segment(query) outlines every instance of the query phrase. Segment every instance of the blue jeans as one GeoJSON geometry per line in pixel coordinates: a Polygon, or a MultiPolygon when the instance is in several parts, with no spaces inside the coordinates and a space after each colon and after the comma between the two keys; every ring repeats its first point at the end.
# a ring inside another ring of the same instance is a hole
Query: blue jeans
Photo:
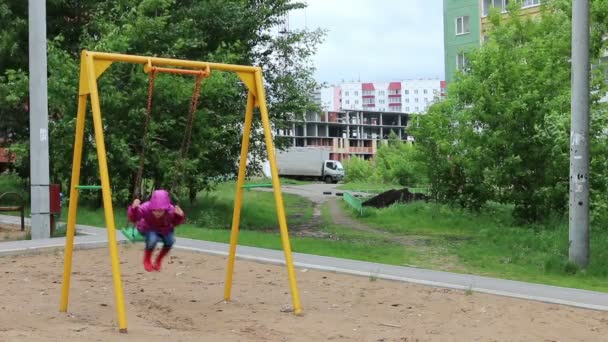
{"type": "Polygon", "coordinates": [[[164,234],[160,234],[156,232],[152,231],[148,231],[144,233],[145,239],[145,248],[148,250],[153,250],[162,239],[165,248],[171,248],[175,241],[173,233],[164,234]]]}

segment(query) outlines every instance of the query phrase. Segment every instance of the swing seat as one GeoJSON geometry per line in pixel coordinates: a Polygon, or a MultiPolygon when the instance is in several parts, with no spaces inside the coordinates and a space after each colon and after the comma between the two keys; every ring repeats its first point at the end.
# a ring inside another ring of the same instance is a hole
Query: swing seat
{"type": "Polygon", "coordinates": [[[145,239],[143,235],[138,231],[136,227],[132,226],[128,226],[126,227],[121,229],[122,232],[125,237],[131,242],[140,242],[145,241],[145,239]]]}

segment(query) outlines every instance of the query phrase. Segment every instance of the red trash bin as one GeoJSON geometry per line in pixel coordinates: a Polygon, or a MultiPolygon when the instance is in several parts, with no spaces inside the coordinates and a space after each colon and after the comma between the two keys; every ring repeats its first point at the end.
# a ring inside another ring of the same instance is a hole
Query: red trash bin
{"type": "Polygon", "coordinates": [[[61,188],[59,184],[49,184],[49,196],[50,196],[49,200],[50,224],[51,236],[52,238],[55,228],[55,216],[59,216],[61,213],[61,188]]]}

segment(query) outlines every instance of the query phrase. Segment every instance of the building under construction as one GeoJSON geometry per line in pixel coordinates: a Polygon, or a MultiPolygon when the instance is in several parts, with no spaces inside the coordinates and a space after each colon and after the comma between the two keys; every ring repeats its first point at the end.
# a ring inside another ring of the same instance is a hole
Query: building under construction
{"type": "Polygon", "coordinates": [[[309,113],[290,122],[291,127],[283,129],[275,129],[276,136],[289,139],[291,146],[300,147],[322,147],[330,149],[330,160],[344,160],[354,156],[366,159],[372,158],[380,144],[387,142],[392,131],[396,137],[404,141],[412,141],[413,139],[407,132],[411,120],[417,116],[400,112],[388,112],[353,110],[344,110],[319,113],[309,113]]]}

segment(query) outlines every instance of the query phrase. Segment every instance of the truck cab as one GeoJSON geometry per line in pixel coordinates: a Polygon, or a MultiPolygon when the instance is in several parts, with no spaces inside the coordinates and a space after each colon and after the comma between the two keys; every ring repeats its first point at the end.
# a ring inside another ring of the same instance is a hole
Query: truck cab
{"type": "Polygon", "coordinates": [[[326,160],[323,162],[322,173],[322,180],[326,183],[337,183],[344,179],[345,174],[343,165],[339,161],[331,160],[326,160]]]}

